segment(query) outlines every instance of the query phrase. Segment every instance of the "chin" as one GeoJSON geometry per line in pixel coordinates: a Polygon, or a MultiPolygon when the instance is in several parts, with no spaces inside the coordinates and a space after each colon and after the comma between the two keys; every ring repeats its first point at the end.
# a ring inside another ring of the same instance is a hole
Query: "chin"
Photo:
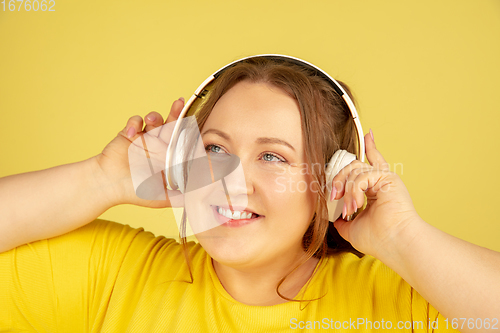
{"type": "Polygon", "coordinates": [[[257,259],[262,257],[262,246],[260,242],[247,238],[243,239],[227,236],[223,236],[214,232],[216,228],[206,232],[198,234],[197,238],[200,244],[204,249],[213,259],[222,264],[229,266],[238,266],[247,264],[253,262],[257,259]]]}

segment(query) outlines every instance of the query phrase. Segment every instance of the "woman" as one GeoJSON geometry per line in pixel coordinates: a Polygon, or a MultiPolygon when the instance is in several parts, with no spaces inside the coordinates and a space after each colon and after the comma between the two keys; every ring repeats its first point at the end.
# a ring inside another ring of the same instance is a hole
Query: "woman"
{"type": "MultiPolygon", "coordinates": [[[[321,78],[291,63],[277,63],[262,58],[243,62],[224,72],[196,118],[207,155],[234,154],[240,159],[245,175],[245,183],[228,182],[227,190],[233,198],[247,197],[247,205],[238,208],[254,215],[244,223],[221,225],[196,234],[200,243],[181,243],[115,223],[94,219],[111,206],[125,203],[157,208],[173,206],[174,195],[163,201],[148,201],[137,197],[132,184],[127,151],[132,141],[165,124],[156,111],[147,116],[144,131],[142,118],[136,115],[101,154],[86,161],[37,172],[0,179],[1,230],[0,267],[6,274],[1,292],[7,310],[0,314],[0,328],[40,331],[96,331],[201,332],[232,331],[239,332],[337,329],[366,331],[382,329],[444,331],[456,328],[464,332],[486,327],[498,329],[500,254],[457,239],[426,224],[419,216],[401,179],[389,170],[383,156],[377,151],[372,133],[365,136],[366,154],[370,165],[357,161],[348,165],[334,178],[335,190],[331,193],[322,192],[325,182],[324,170],[304,167],[325,164],[338,148],[355,153],[355,130],[345,104],[331,86],[321,78]],[[326,202],[344,197],[344,216],[357,212],[350,223],[340,219],[331,224],[327,219],[326,202]],[[20,197],[35,203],[29,210],[23,209],[20,197]],[[61,235],[65,235],[21,246],[32,241],[61,235]],[[368,200],[366,208],[362,210],[365,192],[368,200]],[[466,318],[465,324],[452,318],[466,318]]],[[[189,200],[186,192],[186,208],[192,211],[222,214],[215,199],[205,194],[206,202],[189,200]]],[[[184,103],[182,99],[174,102],[166,123],[176,120],[184,103]]]]}

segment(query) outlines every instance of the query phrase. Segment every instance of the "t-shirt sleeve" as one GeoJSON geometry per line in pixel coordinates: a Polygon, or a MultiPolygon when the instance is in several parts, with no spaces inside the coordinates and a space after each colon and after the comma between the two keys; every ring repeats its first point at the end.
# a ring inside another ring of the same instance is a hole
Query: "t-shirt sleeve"
{"type": "Polygon", "coordinates": [[[459,332],[452,328],[451,321],[446,318],[397,273],[379,260],[367,255],[360,260],[354,259],[354,255],[344,255],[346,261],[353,264],[348,270],[351,280],[358,279],[358,284],[367,286],[370,291],[373,302],[372,306],[377,318],[383,318],[388,313],[393,313],[393,321],[391,322],[393,329],[401,329],[405,331],[418,332],[459,332]]]}
{"type": "Polygon", "coordinates": [[[61,236],[27,244],[0,254],[0,332],[86,332],[93,331],[102,324],[106,310],[106,305],[110,298],[120,269],[129,252],[140,253],[155,236],[151,233],[144,232],[142,228],[134,229],[127,225],[98,219],[80,228],[61,236]]]}
{"type": "Polygon", "coordinates": [[[383,279],[383,281],[379,280],[375,288],[379,296],[386,295],[389,297],[380,297],[380,299],[386,298],[385,303],[389,299],[394,299],[399,309],[400,313],[405,320],[398,324],[403,328],[412,332],[427,332],[431,333],[446,332],[457,332],[440,312],[435,308],[408,283],[399,275],[380,261],[375,259],[375,265],[378,277],[383,279]]]}
{"type": "MultiPolygon", "coordinates": [[[[423,330],[419,330],[422,332],[432,332],[436,333],[441,332],[459,332],[458,330],[454,329],[451,321],[445,317],[436,309],[419,294],[416,290],[411,287],[411,297],[412,315],[413,321],[416,325],[421,323],[425,323],[427,327],[423,330]]],[[[414,329],[415,333],[416,332],[420,331],[414,329]]]]}

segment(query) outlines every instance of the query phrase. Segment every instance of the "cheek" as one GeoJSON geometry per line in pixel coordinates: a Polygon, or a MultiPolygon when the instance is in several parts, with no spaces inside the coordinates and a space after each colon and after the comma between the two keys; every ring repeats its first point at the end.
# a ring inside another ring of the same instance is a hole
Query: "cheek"
{"type": "Polygon", "coordinates": [[[285,169],[272,172],[262,172],[259,178],[262,182],[263,188],[267,188],[269,193],[273,193],[275,195],[283,195],[285,196],[293,194],[293,197],[299,198],[302,200],[304,196],[311,196],[319,190],[316,182],[311,182],[312,178],[299,168],[294,168],[290,167],[285,169]]]}
{"type": "Polygon", "coordinates": [[[289,168],[273,172],[261,172],[259,177],[261,192],[267,201],[292,213],[302,217],[310,215],[311,211],[314,207],[317,193],[320,189],[317,182],[312,181],[312,177],[299,168],[289,168]]]}
{"type": "Polygon", "coordinates": [[[219,222],[215,218],[211,206],[217,204],[224,204],[224,201],[219,200],[215,202],[214,198],[216,193],[222,193],[220,182],[212,184],[198,189],[184,193],[184,206],[187,219],[187,224],[188,230],[192,230],[192,233],[196,234],[207,231],[219,226],[219,222]]]}

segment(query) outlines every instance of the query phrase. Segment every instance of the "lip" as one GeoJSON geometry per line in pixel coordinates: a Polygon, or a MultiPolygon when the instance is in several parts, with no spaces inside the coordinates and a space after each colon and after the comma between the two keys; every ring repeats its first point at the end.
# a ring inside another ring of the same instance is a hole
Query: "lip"
{"type": "Polygon", "coordinates": [[[236,220],[225,217],[227,216],[220,215],[217,211],[217,206],[211,206],[215,218],[220,224],[221,225],[227,227],[240,227],[251,224],[257,221],[259,221],[265,216],[260,216],[256,218],[250,219],[240,219],[236,220]]]}

